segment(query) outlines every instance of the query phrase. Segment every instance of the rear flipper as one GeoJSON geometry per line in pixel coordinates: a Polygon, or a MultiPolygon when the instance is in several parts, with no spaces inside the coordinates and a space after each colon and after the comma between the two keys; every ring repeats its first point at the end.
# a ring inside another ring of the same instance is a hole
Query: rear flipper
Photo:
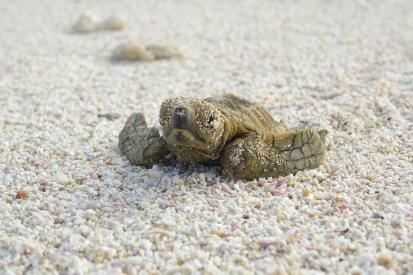
{"type": "Polygon", "coordinates": [[[279,133],[251,134],[235,140],[225,147],[221,160],[222,165],[233,175],[240,178],[248,179],[252,179],[260,177],[276,177],[293,173],[302,170],[315,168],[322,164],[325,158],[325,147],[324,143],[326,132],[325,130],[317,131],[310,128],[279,133]]]}
{"type": "Polygon", "coordinates": [[[132,164],[140,166],[150,166],[161,161],[169,152],[167,148],[164,140],[160,135],[158,130],[154,127],[148,127],[143,114],[139,113],[133,113],[128,119],[123,129],[120,133],[118,146],[120,150],[132,164]]]}

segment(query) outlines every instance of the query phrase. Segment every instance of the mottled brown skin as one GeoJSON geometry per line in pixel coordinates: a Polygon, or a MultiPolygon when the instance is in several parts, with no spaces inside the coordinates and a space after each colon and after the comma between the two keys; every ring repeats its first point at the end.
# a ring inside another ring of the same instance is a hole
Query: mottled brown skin
{"type": "Polygon", "coordinates": [[[324,142],[326,130],[317,131],[311,128],[295,129],[288,130],[284,122],[275,120],[264,107],[239,98],[229,94],[223,96],[204,99],[178,97],[163,101],[160,112],[160,123],[162,127],[163,136],[161,137],[158,130],[153,127],[147,127],[143,115],[138,113],[131,115],[119,136],[119,147],[122,153],[135,165],[149,166],[161,161],[168,153],[173,152],[182,161],[221,164],[231,175],[248,180],[261,177],[275,177],[317,167],[325,160],[325,147],[324,142]]]}

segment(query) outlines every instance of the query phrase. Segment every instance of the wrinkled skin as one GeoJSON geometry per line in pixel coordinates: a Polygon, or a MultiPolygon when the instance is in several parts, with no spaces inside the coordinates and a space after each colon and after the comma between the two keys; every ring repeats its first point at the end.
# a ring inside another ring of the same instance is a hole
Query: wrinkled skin
{"type": "Polygon", "coordinates": [[[295,129],[288,130],[284,122],[276,120],[261,106],[231,95],[203,99],[178,97],[163,101],[160,112],[160,123],[162,127],[163,137],[156,128],[147,126],[142,114],[138,113],[132,114],[119,136],[119,148],[132,164],[146,166],[150,166],[161,161],[167,154],[172,152],[180,159],[185,161],[220,164],[233,176],[248,180],[260,177],[276,177],[293,173],[301,170],[317,168],[325,160],[325,130],[317,131],[311,128],[295,129]]]}

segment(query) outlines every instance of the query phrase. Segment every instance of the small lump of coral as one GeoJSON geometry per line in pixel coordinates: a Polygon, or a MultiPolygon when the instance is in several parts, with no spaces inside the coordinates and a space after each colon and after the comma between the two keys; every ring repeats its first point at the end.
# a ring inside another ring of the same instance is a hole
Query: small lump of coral
{"type": "Polygon", "coordinates": [[[178,48],[173,46],[159,45],[154,44],[145,46],[145,45],[134,42],[122,44],[115,48],[112,55],[112,60],[123,61],[152,61],[162,59],[178,58],[182,56],[182,51],[178,48]]]}
{"type": "Polygon", "coordinates": [[[90,33],[100,31],[118,31],[124,29],[126,25],[126,21],[122,18],[117,16],[112,16],[104,20],[100,20],[93,16],[89,14],[82,14],[78,19],[73,27],[73,31],[77,33],[85,33],[83,34],[90,33]]]}
{"type": "Polygon", "coordinates": [[[115,60],[122,61],[120,60],[131,61],[151,61],[155,60],[155,58],[153,54],[147,51],[146,47],[144,45],[133,43],[129,43],[127,44],[122,44],[115,48],[112,55],[112,59],[115,60]]]}
{"type": "Polygon", "coordinates": [[[177,58],[182,57],[182,53],[180,49],[178,47],[172,46],[166,46],[160,45],[152,44],[146,46],[147,51],[148,51],[154,55],[156,59],[162,59],[177,58]]]}
{"type": "Polygon", "coordinates": [[[93,16],[86,14],[82,14],[78,19],[74,26],[73,27],[73,31],[79,33],[89,33],[95,31],[96,31],[97,24],[96,20],[93,16]]]}

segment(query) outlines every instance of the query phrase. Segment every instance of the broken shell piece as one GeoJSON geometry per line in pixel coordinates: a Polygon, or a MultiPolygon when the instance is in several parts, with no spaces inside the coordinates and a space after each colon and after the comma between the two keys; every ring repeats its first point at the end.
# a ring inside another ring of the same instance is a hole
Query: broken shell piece
{"type": "Polygon", "coordinates": [[[117,47],[114,51],[112,55],[112,59],[116,60],[139,61],[153,61],[158,59],[162,59],[177,58],[182,56],[181,50],[179,48],[171,46],[151,45],[145,46],[141,44],[135,43],[126,43],[128,44],[123,44],[117,47]]]}
{"type": "Polygon", "coordinates": [[[112,55],[112,59],[122,61],[120,60],[135,61],[151,61],[155,60],[155,56],[151,53],[147,51],[144,45],[137,44],[133,43],[127,43],[129,44],[124,44],[117,47],[114,51],[112,55]]]}
{"type": "Polygon", "coordinates": [[[153,45],[148,45],[146,48],[148,52],[152,53],[155,57],[157,59],[165,59],[181,57],[182,55],[182,53],[180,49],[176,47],[172,46],[165,46],[157,45],[151,44],[153,45]]]}
{"type": "Polygon", "coordinates": [[[97,23],[95,18],[94,18],[90,15],[86,14],[82,14],[77,21],[73,27],[73,29],[75,32],[82,33],[89,33],[97,30],[97,23]]]}
{"type": "Polygon", "coordinates": [[[125,20],[121,18],[116,16],[112,16],[104,21],[101,26],[100,29],[103,30],[111,30],[115,31],[116,30],[120,30],[124,29],[126,25],[126,21],[125,20]]]}

